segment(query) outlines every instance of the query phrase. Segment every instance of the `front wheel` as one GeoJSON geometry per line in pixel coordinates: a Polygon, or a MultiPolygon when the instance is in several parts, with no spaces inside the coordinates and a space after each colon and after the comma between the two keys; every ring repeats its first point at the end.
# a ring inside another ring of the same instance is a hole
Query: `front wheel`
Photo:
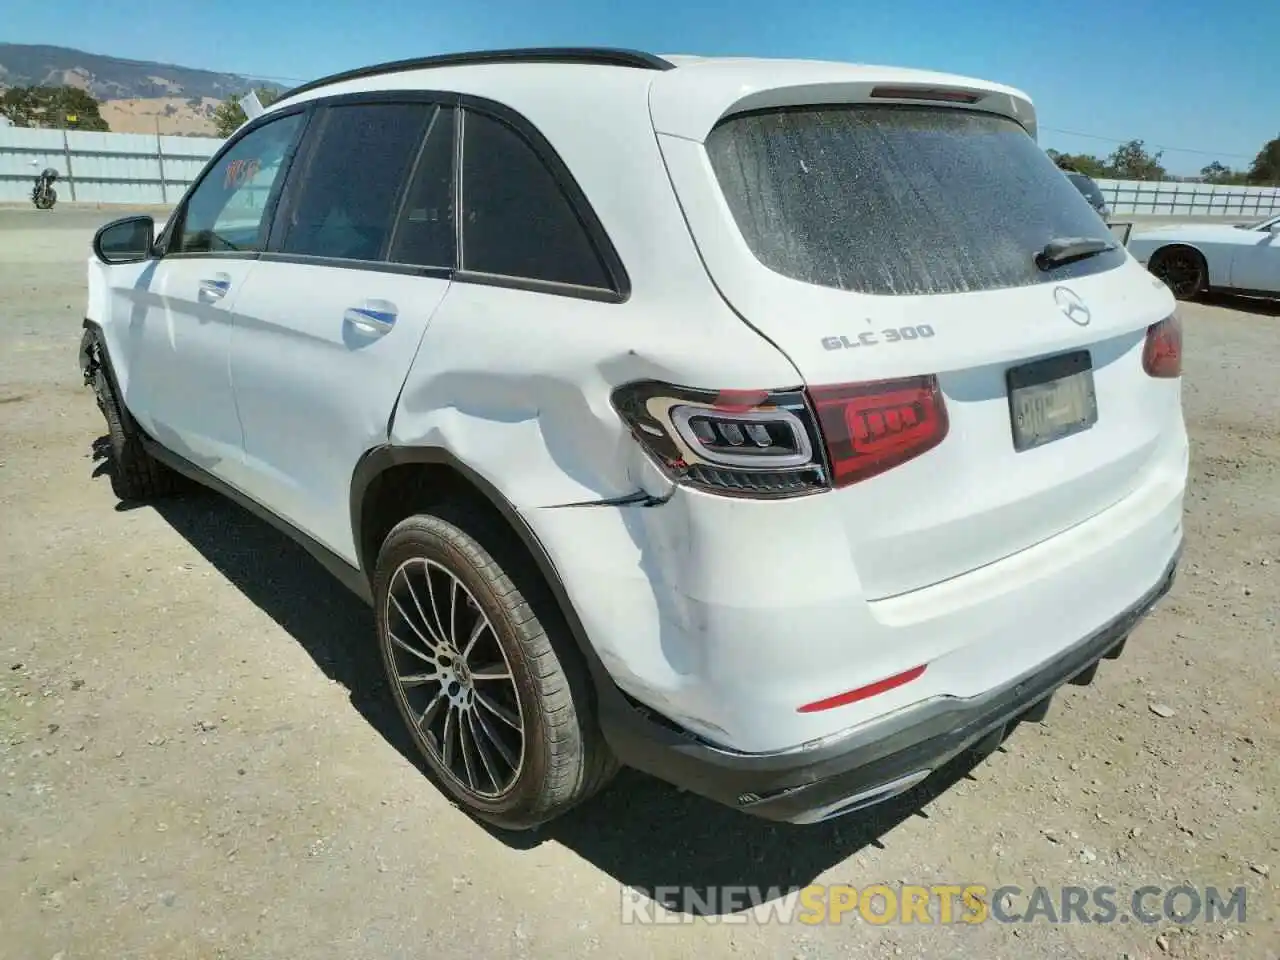
{"type": "Polygon", "coordinates": [[[379,554],[374,583],[376,620],[382,658],[393,697],[415,743],[439,783],[470,813],[503,829],[528,829],[549,821],[598,791],[618,768],[596,724],[576,650],[557,649],[512,576],[466,528],[480,527],[463,516],[456,523],[436,515],[416,515],[401,522],[389,534],[379,554]]]}
{"type": "Polygon", "coordinates": [[[1207,265],[1202,257],[1197,251],[1184,247],[1170,247],[1159,251],[1151,257],[1149,269],[1152,274],[1164,282],[1177,300],[1191,300],[1200,294],[1207,285],[1207,265]]]}
{"type": "Polygon", "coordinates": [[[37,192],[34,197],[35,206],[39,209],[46,210],[50,209],[55,205],[57,197],[56,191],[51,187],[37,192]]]}

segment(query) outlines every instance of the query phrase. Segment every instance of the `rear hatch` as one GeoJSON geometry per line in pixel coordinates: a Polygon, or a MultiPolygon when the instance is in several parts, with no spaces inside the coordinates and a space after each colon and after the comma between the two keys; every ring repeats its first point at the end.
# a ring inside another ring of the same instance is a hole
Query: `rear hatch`
{"type": "MultiPolygon", "coordinates": [[[[1173,299],[1118,246],[1065,262],[1036,261],[1048,243],[1071,238],[1115,243],[1105,223],[1020,124],[1009,117],[948,103],[864,102],[773,107],[729,116],[711,129],[703,144],[660,135],[676,191],[713,278],[732,308],[787,355],[815,396],[825,386],[924,376],[936,377],[945,409],[945,437],[918,457],[828,493],[848,537],[867,598],[894,596],[957,576],[1037,544],[1104,511],[1143,484],[1148,466],[1180,414],[1176,384],[1145,375],[1142,357],[1147,328],[1172,313],[1173,299]]],[[[916,429],[913,412],[891,412],[873,425],[881,431],[916,429]]]]}

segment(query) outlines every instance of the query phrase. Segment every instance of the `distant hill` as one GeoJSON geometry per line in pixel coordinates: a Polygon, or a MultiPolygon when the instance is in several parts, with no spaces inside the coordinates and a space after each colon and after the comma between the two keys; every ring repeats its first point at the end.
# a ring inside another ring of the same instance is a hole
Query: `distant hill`
{"type": "Polygon", "coordinates": [[[69,85],[84,89],[98,100],[172,98],[222,100],[232,94],[240,94],[255,86],[282,89],[276,84],[262,83],[243,76],[146,61],[130,60],[54,46],[0,43],[0,87],[38,85],[69,85]]]}
{"type": "Polygon", "coordinates": [[[130,60],[55,46],[0,43],[0,88],[38,85],[79,87],[103,103],[101,113],[113,132],[152,133],[177,134],[214,135],[213,112],[230,94],[242,94],[255,87],[282,90],[280,85],[254,80],[244,76],[147,61],[130,60]]]}

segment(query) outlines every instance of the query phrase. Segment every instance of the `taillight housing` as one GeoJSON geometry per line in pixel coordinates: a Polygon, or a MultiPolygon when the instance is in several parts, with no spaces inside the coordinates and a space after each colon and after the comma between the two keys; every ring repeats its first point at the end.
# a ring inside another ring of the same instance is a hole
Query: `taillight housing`
{"type": "Polygon", "coordinates": [[[1143,352],[1143,368],[1148,375],[1158,378],[1178,378],[1182,372],[1182,329],[1181,320],[1176,314],[1148,327],[1143,352]]]}
{"type": "Polygon", "coordinates": [[[843,487],[888,470],[930,450],[943,440],[949,428],[945,405],[935,376],[777,390],[739,391],[700,390],[650,380],[628,384],[614,391],[613,404],[638,441],[680,483],[709,492],[748,497],[789,497],[843,487]]]}
{"type": "Polygon", "coordinates": [[[834,386],[810,388],[830,457],[833,486],[842,487],[878,474],[927,452],[942,442],[950,428],[944,400],[935,376],[834,386]]]}

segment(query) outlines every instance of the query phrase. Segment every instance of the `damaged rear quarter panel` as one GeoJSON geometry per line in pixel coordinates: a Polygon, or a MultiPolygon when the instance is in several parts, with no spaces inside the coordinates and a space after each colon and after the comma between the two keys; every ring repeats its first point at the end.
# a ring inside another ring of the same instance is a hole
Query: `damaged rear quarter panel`
{"type": "Polygon", "coordinates": [[[402,391],[390,435],[393,445],[437,447],[446,450],[494,485],[518,511],[611,498],[635,493],[652,469],[610,402],[611,390],[624,383],[648,378],[704,388],[743,389],[793,386],[798,376],[787,359],[711,296],[689,306],[636,294],[621,305],[471,283],[454,283],[435,315],[402,391]]]}

